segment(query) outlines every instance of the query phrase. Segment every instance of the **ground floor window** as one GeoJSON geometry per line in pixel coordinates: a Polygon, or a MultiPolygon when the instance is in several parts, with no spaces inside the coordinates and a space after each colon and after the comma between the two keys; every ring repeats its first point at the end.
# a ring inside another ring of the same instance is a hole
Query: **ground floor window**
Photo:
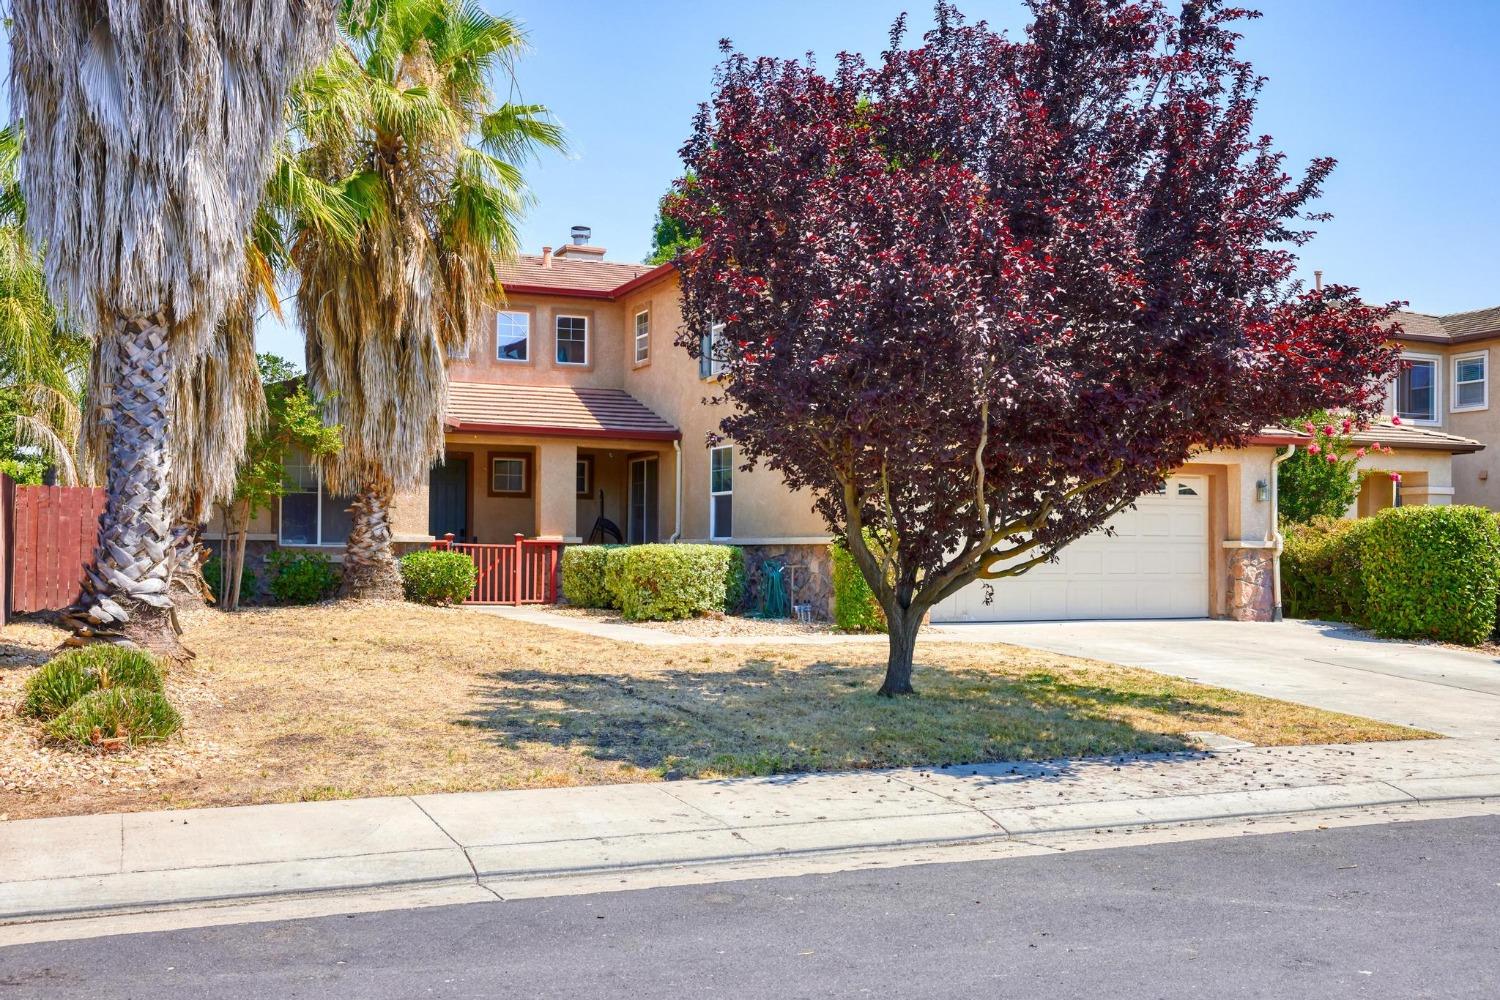
{"type": "Polygon", "coordinates": [[[716,539],[733,537],[733,461],[732,446],[711,448],[710,479],[710,537],[716,539]]]}
{"type": "Polygon", "coordinates": [[[490,494],[494,496],[511,496],[524,497],[530,495],[529,482],[529,454],[490,453],[490,494]]]}
{"type": "Polygon", "coordinates": [[[352,518],[348,510],[351,500],[347,497],[325,492],[316,466],[305,452],[293,452],[285,465],[286,491],[281,499],[279,541],[285,545],[341,545],[347,541],[352,525],[352,518]]]}

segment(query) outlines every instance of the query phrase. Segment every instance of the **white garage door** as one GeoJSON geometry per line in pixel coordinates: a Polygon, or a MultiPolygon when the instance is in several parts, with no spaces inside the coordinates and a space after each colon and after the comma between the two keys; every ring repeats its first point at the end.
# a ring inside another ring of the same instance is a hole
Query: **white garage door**
{"type": "Polygon", "coordinates": [[[1097,532],[1065,547],[1058,562],[1037,566],[1019,577],[989,581],[994,600],[985,604],[985,582],[975,583],[932,609],[934,622],[972,622],[1087,619],[1204,617],[1209,614],[1207,480],[1193,477],[1172,477],[1160,493],[1141,497],[1135,506],[1113,519],[1114,535],[1097,532]]]}

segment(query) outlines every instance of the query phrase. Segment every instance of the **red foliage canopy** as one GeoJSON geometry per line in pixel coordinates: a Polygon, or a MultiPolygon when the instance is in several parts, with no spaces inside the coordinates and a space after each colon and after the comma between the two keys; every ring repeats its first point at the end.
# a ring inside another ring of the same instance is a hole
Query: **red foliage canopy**
{"type": "MultiPolygon", "coordinates": [[[[1310,238],[1308,207],[1334,163],[1322,158],[1294,179],[1268,138],[1251,133],[1260,80],[1235,52],[1234,22],[1250,15],[1212,0],[1190,0],[1173,12],[1156,0],[1032,0],[1034,20],[1023,39],[1012,39],[939,3],[936,28],[906,49],[901,21],[878,64],[845,54],[829,76],[808,63],[727,54],[683,153],[693,183],[682,185],[677,209],[702,233],[702,249],[682,261],[685,317],[691,332],[722,322],[722,393],[735,409],[721,426],[749,462],[764,462],[812,493],[832,529],[847,536],[889,615],[925,609],[977,576],[1019,572],[1094,529],[1201,449],[1241,446],[1262,427],[1321,407],[1373,414],[1398,361],[1386,344],[1391,307],[1365,307],[1347,287],[1306,293],[1291,283],[1296,247],[1310,238]],[[895,541],[862,553],[861,526],[895,541]]],[[[701,341],[690,332],[681,343],[697,354],[701,341]]]]}

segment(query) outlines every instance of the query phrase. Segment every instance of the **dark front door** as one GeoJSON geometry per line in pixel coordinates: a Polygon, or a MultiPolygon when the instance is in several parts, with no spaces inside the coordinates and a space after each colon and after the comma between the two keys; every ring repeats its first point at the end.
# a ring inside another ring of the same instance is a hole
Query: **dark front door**
{"type": "Polygon", "coordinates": [[[658,461],[654,458],[631,459],[630,468],[628,527],[627,536],[631,544],[658,542],[658,461]]]}
{"type": "Polygon", "coordinates": [[[444,464],[434,466],[430,472],[429,491],[429,533],[440,539],[449,532],[462,541],[471,535],[468,517],[469,470],[467,458],[449,457],[444,464]]]}

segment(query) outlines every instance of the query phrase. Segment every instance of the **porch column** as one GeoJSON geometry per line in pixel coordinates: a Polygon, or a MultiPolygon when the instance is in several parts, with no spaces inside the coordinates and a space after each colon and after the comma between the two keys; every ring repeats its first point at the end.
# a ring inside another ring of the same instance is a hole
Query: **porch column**
{"type": "Polygon", "coordinates": [[[544,441],[537,446],[537,468],[535,474],[535,521],[537,538],[578,542],[576,482],[577,445],[572,443],[556,443],[544,441]]]}

